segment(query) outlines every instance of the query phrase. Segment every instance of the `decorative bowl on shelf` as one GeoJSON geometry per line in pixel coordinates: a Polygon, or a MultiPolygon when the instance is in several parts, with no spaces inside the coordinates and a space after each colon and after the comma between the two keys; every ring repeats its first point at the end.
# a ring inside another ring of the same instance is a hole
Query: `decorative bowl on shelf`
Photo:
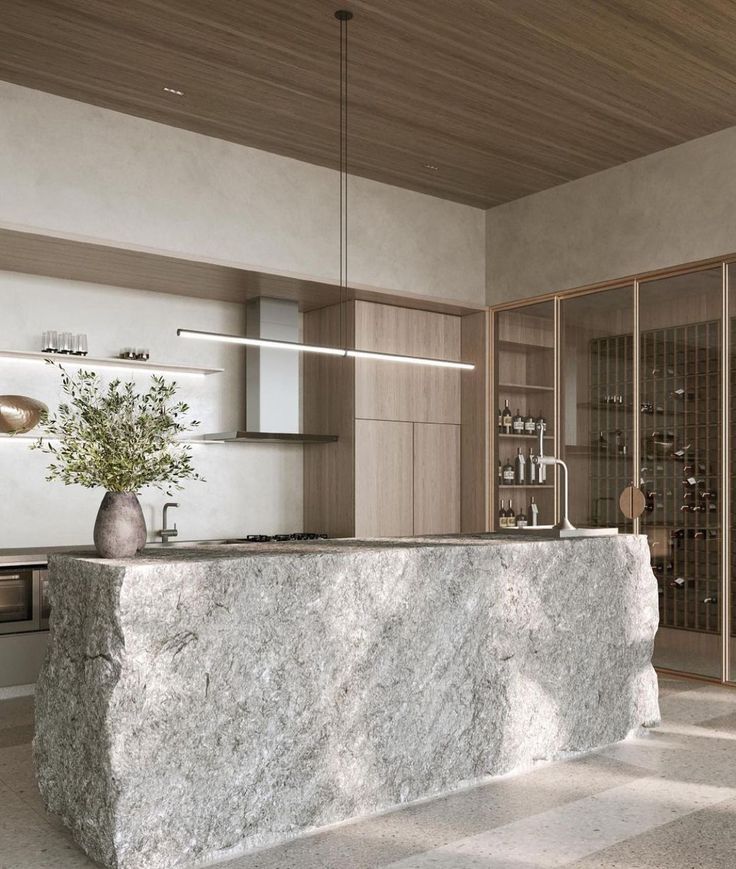
{"type": "Polygon", "coordinates": [[[42,416],[48,409],[45,404],[28,396],[14,395],[0,395],[0,433],[13,434],[19,434],[29,432],[38,425],[42,416]]]}

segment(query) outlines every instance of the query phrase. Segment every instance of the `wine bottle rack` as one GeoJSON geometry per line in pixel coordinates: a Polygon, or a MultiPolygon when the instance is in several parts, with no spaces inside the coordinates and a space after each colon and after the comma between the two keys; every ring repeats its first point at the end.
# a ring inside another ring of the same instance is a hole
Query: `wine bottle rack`
{"type": "Polygon", "coordinates": [[[633,338],[630,334],[595,339],[591,341],[589,382],[590,386],[589,408],[591,425],[590,463],[591,495],[590,515],[593,522],[601,527],[618,527],[621,531],[632,530],[619,508],[619,494],[631,481],[631,447],[633,443],[633,338]],[[617,398],[621,401],[608,401],[607,398],[617,398]]]}
{"type": "MultiPolygon", "coordinates": [[[[722,534],[719,495],[721,459],[721,366],[720,325],[717,320],[642,332],[640,338],[640,408],[633,408],[632,336],[597,339],[591,342],[591,410],[598,432],[620,431],[622,443],[633,443],[633,413],[640,413],[641,487],[647,498],[647,507],[641,518],[641,530],[649,536],[653,568],[659,584],[660,626],[714,634],[720,631],[721,553],[722,534]],[[605,397],[622,395],[622,403],[606,404],[605,397]]],[[[611,455],[608,442],[593,448],[591,496],[601,500],[604,518],[622,527],[617,496],[628,483],[632,460],[611,455]]]]}

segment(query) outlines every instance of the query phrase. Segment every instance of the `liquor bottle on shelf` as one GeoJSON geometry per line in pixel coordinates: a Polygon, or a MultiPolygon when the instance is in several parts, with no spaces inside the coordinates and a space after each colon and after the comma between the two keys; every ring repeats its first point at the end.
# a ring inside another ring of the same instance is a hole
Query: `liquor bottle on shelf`
{"type": "Polygon", "coordinates": [[[528,523],[532,526],[538,526],[538,506],[535,501],[535,497],[533,495],[530,500],[528,523]]]}
{"type": "Polygon", "coordinates": [[[506,398],[501,419],[502,425],[502,430],[504,434],[512,434],[512,415],[509,404],[509,400],[506,398]]]}
{"type": "Polygon", "coordinates": [[[507,527],[507,518],[503,500],[501,499],[499,503],[498,524],[499,528],[503,528],[507,527]]]}
{"type": "Polygon", "coordinates": [[[536,427],[536,422],[533,416],[530,414],[525,418],[524,429],[524,433],[527,435],[534,435],[536,427]]]}
{"type": "Polygon", "coordinates": [[[537,485],[545,485],[547,481],[547,466],[542,464],[537,464],[537,485]]]}
{"type": "Polygon", "coordinates": [[[503,467],[503,485],[514,485],[514,467],[508,458],[507,461],[503,467]]]}
{"type": "Polygon", "coordinates": [[[539,426],[545,435],[547,431],[547,424],[545,418],[540,410],[539,418],[538,416],[535,427],[535,434],[539,426]]]}
{"type": "Polygon", "coordinates": [[[534,460],[534,451],[530,447],[527,462],[527,479],[529,485],[536,485],[538,481],[538,473],[539,467],[534,460]]]}
{"type": "Polygon", "coordinates": [[[515,461],[515,475],[514,482],[518,485],[524,485],[526,481],[526,462],[520,447],[517,450],[517,455],[515,461]]]}
{"type": "Polygon", "coordinates": [[[519,513],[516,518],[516,526],[519,528],[523,528],[527,527],[528,523],[527,517],[524,512],[522,507],[519,513]]]}
{"type": "Polygon", "coordinates": [[[513,418],[512,423],[512,430],[513,434],[519,435],[524,433],[524,419],[521,415],[519,409],[517,408],[516,414],[513,418]]]}
{"type": "Polygon", "coordinates": [[[507,516],[507,528],[517,528],[517,522],[515,513],[513,509],[511,499],[508,499],[508,507],[506,512],[507,516]]]}

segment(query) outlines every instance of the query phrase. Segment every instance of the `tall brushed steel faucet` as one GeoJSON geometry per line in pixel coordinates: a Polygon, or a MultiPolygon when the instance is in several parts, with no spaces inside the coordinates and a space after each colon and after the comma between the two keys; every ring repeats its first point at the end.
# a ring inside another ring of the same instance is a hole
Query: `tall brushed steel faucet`
{"type": "Polygon", "coordinates": [[[168,544],[170,542],[170,538],[178,536],[177,524],[175,522],[172,529],[168,527],[168,512],[169,508],[178,508],[179,504],[176,502],[166,502],[163,508],[163,527],[158,533],[164,544],[168,544]]]}
{"type": "Polygon", "coordinates": [[[576,530],[569,519],[569,472],[566,464],[563,460],[551,456],[549,457],[544,456],[544,426],[538,421],[536,425],[536,430],[538,441],[538,455],[534,456],[534,460],[537,464],[547,466],[559,466],[562,471],[562,481],[563,493],[562,516],[560,522],[553,526],[559,530],[576,530]]]}

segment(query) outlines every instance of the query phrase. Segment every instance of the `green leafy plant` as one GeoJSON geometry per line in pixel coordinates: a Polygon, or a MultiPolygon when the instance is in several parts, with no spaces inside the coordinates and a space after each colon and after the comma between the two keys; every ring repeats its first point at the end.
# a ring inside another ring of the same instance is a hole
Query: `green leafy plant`
{"type": "Polygon", "coordinates": [[[82,369],[72,376],[59,364],[63,392],[68,398],[60,404],[55,414],[43,413],[41,422],[45,434],[31,447],[52,456],[46,480],[60,480],[67,485],[77,484],[87,488],[101,487],[110,492],[138,493],[145,486],[153,486],[170,494],[173,489],[181,489],[183,480],[203,480],[192,466],[191,447],[177,441],[181,435],[199,425],[197,420],[184,421],[190,409],[186,403],[173,401],[177,388],[176,382],[167,383],[161,376],[153,376],[150,390],[138,394],[134,383],[114,379],[105,388],[98,375],[82,369]],[[58,439],[58,444],[47,439],[58,439]]]}

